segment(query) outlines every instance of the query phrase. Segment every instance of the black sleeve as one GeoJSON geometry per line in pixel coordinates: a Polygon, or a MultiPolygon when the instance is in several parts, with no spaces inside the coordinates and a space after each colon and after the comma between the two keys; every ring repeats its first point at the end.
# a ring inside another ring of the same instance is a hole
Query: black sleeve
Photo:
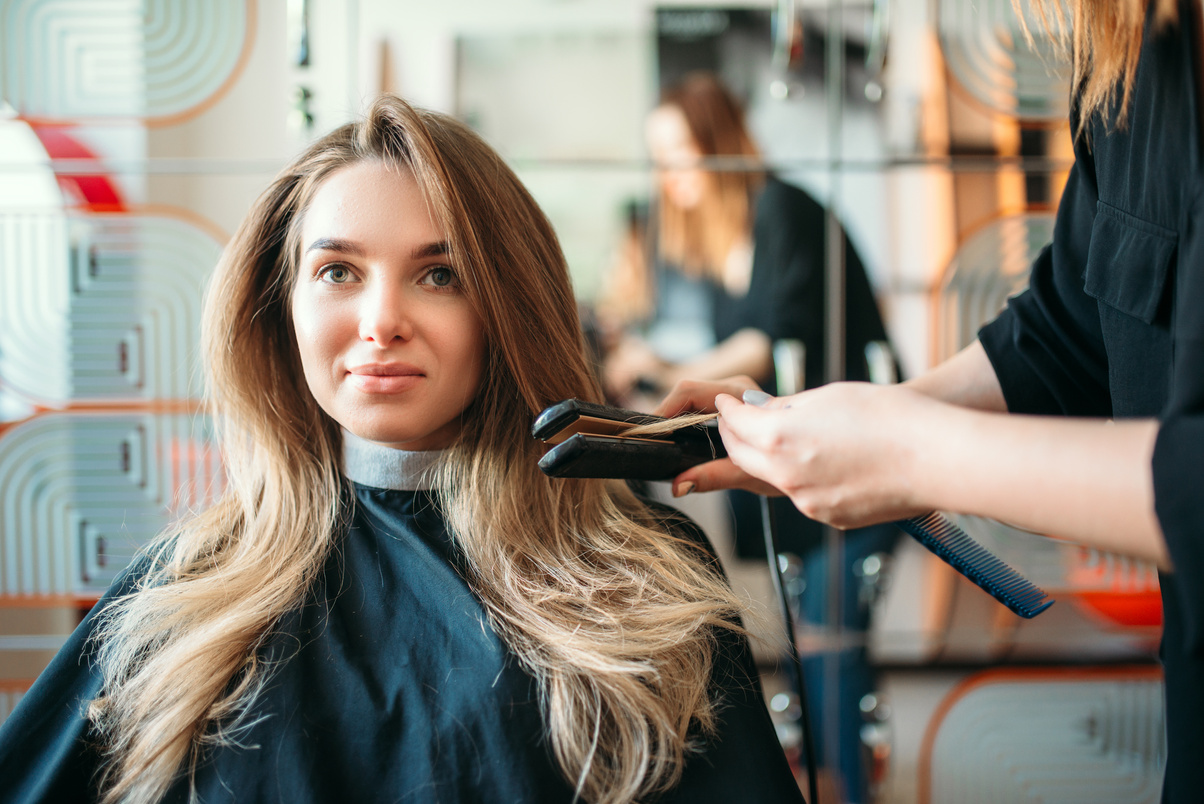
{"type": "Polygon", "coordinates": [[[102,684],[91,641],[98,613],[116,597],[131,591],[141,569],[131,569],[123,573],[78,627],[24,696],[0,730],[0,804],[23,804],[91,801],[99,799],[96,775],[101,759],[86,714],[88,704],[100,694],[102,684]]]}
{"type": "Polygon", "coordinates": [[[777,180],[770,180],[758,204],[754,233],[754,263],[753,276],[757,286],[750,288],[750,296],[757,299],[762,310],[758,326],[773,340],[796,338],[804,341],[810,350],[823,341],[824,209],[801,191],[791,188],[777,180]]]}
{"type": "Polygon", "coordinates": [[[754,227],[754,264],[747,302],[744,307],[748,321],[744,325],[761,330],[773,341],[789,339],[801,341],[805,349],[805,387],[810,388],[823,383],[825,375],[824,324],[824,296],[825,212],[822,206],[800,189],[770,177],[757,203],[754,227]]]}
{"type": "MultiPolygon", "coordinates": [[[[771,177],[758,203],[754,231],[754,265],[745,325],[762,330],[772,340],[797,339],[805,345],[805,388],[813,388],[827,382],[826,351],[826,295],[827,210],[803,190],[771,177]]],[[[844,229],[840,230],[845,259],[846,357],[845,380],[868,380],[864,348],[868,342],[888,340],[874,291],[859,255],[844,229]]]]}
{"type": "Polygon", "coordinates": [[[1170,402],[1161,423],[1152,460],[1155,508],[1174,568],[1175,588],[1183,608],[1186,651],[1204,656],[1204,555],[1204,219],[1204,200],[1198,194],[1189,211],[1187,225],[1180,242],[1175,309],[1173,378],[1170,402]]]}
{"type": "Polygon", "coordinates": [[[807,345],[808,353],[820,344],[824,335],[824,209],[796,188],[771,177],[756,204],[756,215],[752,232],[752,277],[749,286],[746,325],[766,333],[772,341],[793,337],[807,345]]]}
{"type": "Polygon", "coordinates": [[[1087,264],[1098,200],[1090,154],[1076,144],[1076,159],[1059,204],[1053,243],[1044,249],[1032,267],[1029,289],[1010,300],[1005,311],[979,331],[979,338],[999,379],[1009,412],[1054,415],[1111,416],[1107,362],[1096,300],[1084,293],[1083,274],[1087,264]]]}

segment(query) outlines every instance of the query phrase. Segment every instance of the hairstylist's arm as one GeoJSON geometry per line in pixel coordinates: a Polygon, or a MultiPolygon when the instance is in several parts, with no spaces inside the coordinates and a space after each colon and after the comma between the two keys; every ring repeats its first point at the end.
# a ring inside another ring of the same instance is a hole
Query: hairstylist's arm
{"type": "MultiPolygon", "coordinates": [[[[955,404],[987,410],[1005,411],[1006,407],[999,384],[984,350],[977,342],[949,360],[908,384],[920,393],[955,404]]],[[[715,412],[715,397],[721,393],[740,398],[745,390],[761,390],[749,376],[737,376],[722,380],[707,381],[706,377],[689,380],[679,380],[653,413],[663,416],[674,416],[688,412],[715,412]]],[[[686,493],[738,488],[758,493],[779,496],[784,492],[748,474],[726,459],[693,467],[675,478],[673,485],[674,494],[680,496],[686,493]]]]}
{"type": "Polygon", "coordinates": [[[1007,410],[1001,387],[985,350],[978,340],[949,359],[916,378],[903,384],[909,388],[932,398],[958,406],[986,411],[1003,412],[1007,410]]]}
{"type": "MultiPolygon", "coordinates": [[[[1151,459],[1158,423],[1154,420],[1105,421],[1002,414],[998,388],[953,380],[970,376],[937,370],[926,380],[897,387],[842,382],[769,402],[761,409],[724,394],[716,398],[721,433],[733,465],[783,491],[808,516],[844,528],[895,520],[935,508],[998,519],[1022,528],[1153,561],[1169,569],[1166,547],[1153,508],[1151,459]]],[[[970,368],[977,364],[974,350],[954,358],[970,368]]]]}

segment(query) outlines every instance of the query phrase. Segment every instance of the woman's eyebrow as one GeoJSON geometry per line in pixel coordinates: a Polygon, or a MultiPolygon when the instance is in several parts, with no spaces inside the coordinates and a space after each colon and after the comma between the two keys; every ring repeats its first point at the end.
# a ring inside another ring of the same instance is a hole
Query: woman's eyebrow
{"type": "Polygon", "coordinates": [[[412,259],[420,259],[435,256],[446,255],[450,253],[450,244],[446,241],[439,241],[426,244],[415,248],[412,254],[412,259]]]}
{"type": "Polygon", "coordinates": [[[364,256],[364,250],[355,242],[339,238],[318,238],[306,249],[306,253],[315,250],[325,250],[338,252],[348,254],[355,256],[364,256]]]}
{"type": "MultiPolygon", "coordinates": [[[[309,245],[305,253],[315,250],[326,250],[349,254],[355,256],[363,256],[365,252],[359,244],[352,241],[340,238],[319,238],[309,245]]],[[[446,241],[436,241],[418,246],[411,253],[412,259],[419,259],[450,254],[450,244],[446,241]]]]}

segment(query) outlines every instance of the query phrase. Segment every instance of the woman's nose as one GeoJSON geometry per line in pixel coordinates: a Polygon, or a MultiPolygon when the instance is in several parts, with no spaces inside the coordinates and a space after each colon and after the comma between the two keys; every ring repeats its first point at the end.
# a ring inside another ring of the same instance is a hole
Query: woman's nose
{"type": "Polygon", "coordinates": [[[385,346],[396,340],[408,340],[412,335],[412,324],[406,312],[403,296],[399,289],[380,282],[363,295],[359,317],[359,334],[361,339],[385,346]]]}

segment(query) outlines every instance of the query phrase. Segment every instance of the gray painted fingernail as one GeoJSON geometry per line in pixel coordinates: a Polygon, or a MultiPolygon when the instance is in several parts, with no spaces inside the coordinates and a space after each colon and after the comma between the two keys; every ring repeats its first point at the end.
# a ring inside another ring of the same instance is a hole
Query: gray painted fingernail
{"type": "Polygon", "coordinates": [[[745,403],[759,407],[762,407],[773,398],[770,394],[759,390],[747,390],[743,392],[742,398],[745,403]]]}

